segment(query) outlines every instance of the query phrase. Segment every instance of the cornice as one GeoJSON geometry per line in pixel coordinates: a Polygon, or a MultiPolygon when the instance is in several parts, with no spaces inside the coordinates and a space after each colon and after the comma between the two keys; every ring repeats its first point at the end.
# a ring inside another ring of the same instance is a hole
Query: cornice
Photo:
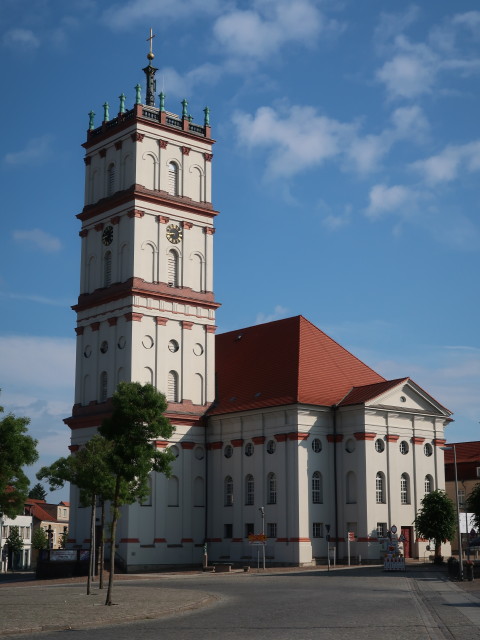
{"type": "Polygon", "coordinates": [[[77,304],[72,306],[72,309],[78,313],[82,311],[115,301],[130,296],[142,296],[158,300],[166,300],[194,306],[199,306],[210,309],[216,309],[220,307],[220,303],[215,302],[213,292],[197,292],[188,287],[177,288],[161,282],[157,283],[148,283],[140,278],[132,278],[122,283],[115,283],[105,288],[98,289],[88,294],[80,294],[77,304]]]}
{"type": "Polygon", "coordinates": [[[134,184],[126,189],[117,192],[110,196],[103,198],[93,204],[85,205],[81,213],[77,214],[76,217],[83,222],[88,221],[95,217],[121,205],[137,200],[141,200],[148,203],[166,206],[174,209],[181,210],[211,218],[217,216],[219,212],[213,209],[213,205],[210,203],[197,202],[186,196],[174,196],[163,190],[151,190],[139,184],[134,184]]]}

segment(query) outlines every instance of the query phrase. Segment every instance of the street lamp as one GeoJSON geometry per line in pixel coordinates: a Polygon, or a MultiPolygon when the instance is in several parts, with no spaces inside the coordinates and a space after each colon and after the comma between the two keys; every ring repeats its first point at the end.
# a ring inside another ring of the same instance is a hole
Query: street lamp
{"type": "Polygon", "coordinates": [[[450,446],[440,447],[443,451],[449,451],[453,450],[454,456],[455,487],[456,504],[457,516],[457,524],[459,547],[459,573],[458,577],[459,581],[463,581],[463,556],[462,543],[460,529],[460,512],[458,492],[458,482],[457,465],[456,448],[454,443],[450,446]]]}
{"type": "Polygon", "coordinates": [[[258,508],[261,515],[262,521],[262,534],[263,538],[262,542],[263,556],[263,570],[265,570],[265,537],[264,539],[265,533],[265,509],[263,506],[258,508]]]}

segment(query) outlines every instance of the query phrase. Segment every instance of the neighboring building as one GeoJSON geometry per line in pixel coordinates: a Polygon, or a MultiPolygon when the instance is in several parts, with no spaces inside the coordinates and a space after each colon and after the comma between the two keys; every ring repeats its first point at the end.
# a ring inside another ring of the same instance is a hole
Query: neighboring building
{"type": "MultiPolygon", "coordinates": [[[[153,473],[150,498],[124,509],[119,524],[118,556],[129,571],[152,570],[170,565],[200,563],[206,541],[210,560],[248,561],[253,554],[247,534],[265,529],[269,562],[305,565],[327,555],[327,530],[341,557],[345,555],[347,530],[358,536],[351,552],[365,559],[379,559],[379,540],[394,523],[405,537],[405,556],[424,556],[426,543],[416,539],[412,524],[424,493],[444,486],[443,433],[451,413],[408,378],[387,381],[301,316],[214,336],[216,303],[213,292],[213,222],[217,213],[211,203],[212,143],[208,108],[203,125],[193,124],[185,100],[181,117],[165,111],[162,93],[159,108],[154,107],[154,66],[146,66],[147,98],[126,112],[121,99],[119,115],[95,128],[91,120],[85,148],[85,205],[78,217],[82,221],[81,288],[77,306],[77,345],[75,402],[71,416],[65,420],[72,431],[72,452],[85,444],[112,410],[111,397],[119,380],[151,382],[168,396],[167,414],[176,429],[171,441],[156,441],[156,448],[170,447],[176,456],[172,478],[153,473]]],[[[82,547],[89,539],[88,509],[78,508],[78,490],[72,486],[71,544],[82,547]]]]}
{"type": "MultiPolygon", "coordinates": [[[[23,548],[16,560],[15,569],[26,570],[30,568],[31,561],[32,517],[29,515],[19,515],[12,519],[3,514],[0,514],[0,552],[4,549],[7,539],[11,532],[12,527],[18,527],[19,534],[23,541],[23,548]]],[[[0,563],[0,572],[12,569],[12,563],[13,559],[10,553],[8,560],[8,564],[0,563]]]]}
{"type": "Polygon", "coordinates": [[[26,512],[30,514],[33,519],[33,530],[42,527],[50,538],[50,547],[54,549],[61,548],[63,534],[68,531],[70,506],[69,502],[61,502],[58,504],[50,504],[43,500],[28,498],[25,504],[26,512]]]}
{"type": "MultiPolygon", "coordinates": [[[[459,527],[462,534],[462,540],[463,548],[466,549],[470,537],[474,537],[472,532],[473,526],[471,519],[472,514],[468,513],[465,508],[465,500],[468,496],[476,484],[480,483],[480,441],[472,441],[474,442],[451,443],[447,443],[445,447],[451,447],[451,449],[445,451],[445,470],[446,492],[456,505],[455,486],[455,474],[454,455],[453,446],[456,450],[458,491],[459,512],[459,527]]],[[[458,553],[458,537],[452,543],[453,551],[458,553]]]]}

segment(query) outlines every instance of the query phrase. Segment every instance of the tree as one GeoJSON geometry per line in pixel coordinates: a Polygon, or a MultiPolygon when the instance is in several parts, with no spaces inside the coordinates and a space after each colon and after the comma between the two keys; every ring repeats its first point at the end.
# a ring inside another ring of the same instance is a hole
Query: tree
{"type": "Polygon", "coordinates": [[[8,548],[10,554],[12,554],[12,571],[15,567],[15,563],[19,553],[23,550],[24,544],[19,534],[19,530],[18,526],[11,526],[9,535],[6,541],[8,548]]]}
{"type": "Polygon", "coordinates": [[[48,537],[45,531],[41,526],[33,531],[32,540],[32,547],[39,551],[48,548],[48,537]]]}
{"type": "MultiPolygon", "coordinates": [[[[24,466],[33,464],[39,457],[36,449],[37,441],[27,434],[27,427],[30,421],[27,417],[15,417],[11,412],[0,420],[0,511],[12,518],[22,513],[24,509],[24,503],[27,498],[29,481],[22,469],[24,466]]],[[[0,415],[5,411],[0,406],[0,415]]]]}
{"type": "MultiPolygon", "coordinates": [[[[97,434],[87,442],[88,443],[73,455],[61,458],[48,467],[42,467],[37,474],[37,478],[47,480],[52,491],[63,487],[65,482],[69,482],[80,488],[80,505],[91,507],[90,532],[90,563],[87,584],[87,596],[91,591],[91,581],[94,574],[95,542],[95,516],[97,497],[103,502],[113,498],[114,476],[111,471],[108,461],[108,457],[111,452],[112,444],[100,435],[97,434]]],[[[102,560],[100,577],[101,589],[103,586],[103,528],[104,524],[102,515],[102,525],[101,554],[102,560]]]]}
{"type": "Polygon", "coordinates": [[[47,495],[47,491],[44,488],[41,483],[38,483],[33,486],[28,495],[28,497],[33,499],[40,500],[45,500],[47,495]]]}
{"type": "Polygon", "coordinates": [[[110,548],[110,570],[107,594],[105,604],[111,606],[114,573],[116,529],[120,505],[130,504],[138,500],[144,500],[149,494],[149,476],[152,470],[170,475],[171,463],[175,457],[168,451],[157,451],[152,444],[156,438],[169,439],[175,429],[164,415],[167,405],[166,397],[152,385],[132,382],[120,382],[113,396],[113,412],[110,418],[103,421],[99,431],[112,445],[109,461],[110,468],[115,477],[114,495],[111,505],[112,514],[110,548]]]}
{"type": "Polygon", "coordinates": [[[435,548],[435,562],[441,562],[441,544],[453,538],[457,529],[457,516],[455,507],[451,499],[441,490],[435,490],[425,495],[421,502],[422,507],[418,513],[414,522],[418,536],[428,539],[434,540],[435,548]]]}
{"type": "Polygon", "coordinates": [[[469,494],[466,499],[465,504],[466,511],[473,514],[473,519],[476,530],[480,530],[480,483],[477,483],[469,494]]]}

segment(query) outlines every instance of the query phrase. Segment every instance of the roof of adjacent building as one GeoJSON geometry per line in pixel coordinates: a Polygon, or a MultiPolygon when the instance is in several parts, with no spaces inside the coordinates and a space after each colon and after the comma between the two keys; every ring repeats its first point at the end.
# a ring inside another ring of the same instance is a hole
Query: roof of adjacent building
{"type": "Polygon", "coordinates": [[[216,338],[216,370],[217,384],[216,401],[209,413],[214,415],[297,403],[327,406],[338,404],[343,400],[343,404],[355,404],[376,396],[389,388],[402,380],[388,381],[365,364],[302,316],[289,318],[220,334],[216,338]]]}
{"type": "MultiPolygon", "coordinates": [[[[451,447],[454,443],[456,451],[457,464],[461,463],[472,462],[480,465],[480,441],[470,441],[472,442],[451,443],[447,442],[445,447],[451,447]]],[[[444,451],[444,458],[445,464],[454,464],[454,453],[453,448],[444,451]]]]}

